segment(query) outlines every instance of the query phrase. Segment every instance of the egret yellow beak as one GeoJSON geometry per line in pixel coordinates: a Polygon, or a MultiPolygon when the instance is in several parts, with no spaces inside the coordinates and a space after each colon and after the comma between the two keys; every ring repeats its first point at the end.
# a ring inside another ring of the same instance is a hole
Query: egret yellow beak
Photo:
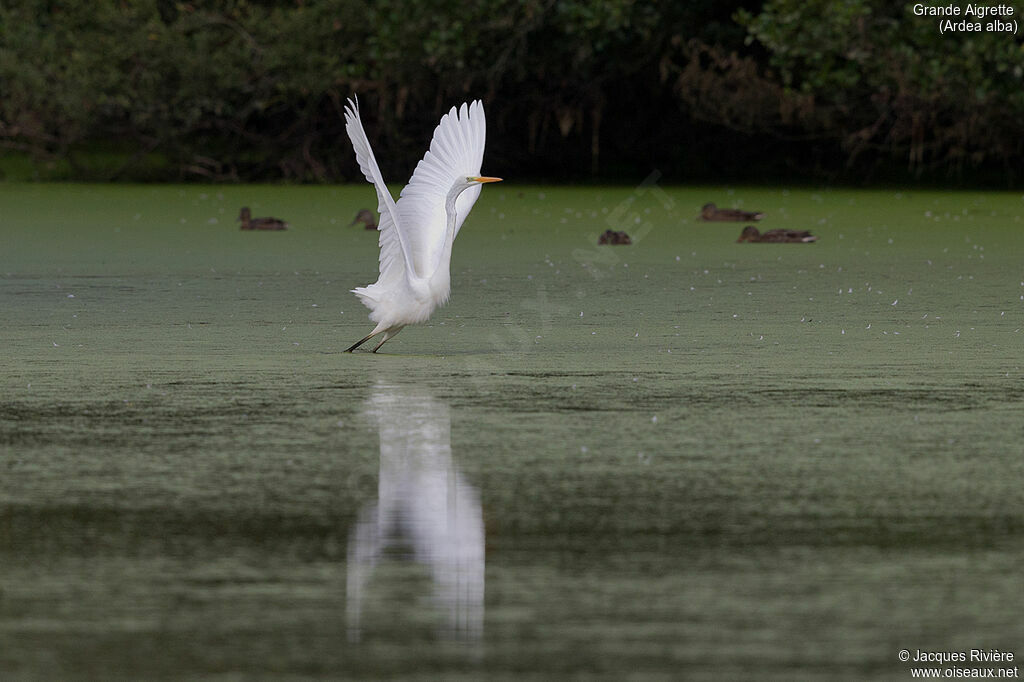
{"type": "Polygon", "coordinates": [[[481,176],[482,177],[476,177],[472,178],[473,181],[481,183],[487,183],[498,182],[502,181],[502,178],[481,176]]]}

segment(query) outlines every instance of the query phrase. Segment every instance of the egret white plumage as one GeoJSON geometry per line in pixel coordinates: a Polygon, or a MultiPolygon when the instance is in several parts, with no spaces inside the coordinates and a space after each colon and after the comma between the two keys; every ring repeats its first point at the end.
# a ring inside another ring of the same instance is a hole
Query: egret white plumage
{"type": "Polygon", "coordinates": [[[485,142],[486,126],[482,103],[478,100],[452,109],[441,118],[425,156],[417,165],[409,182],[395,202],[386,186],[362,125],[357,102],[350,99],[345,109],[346,129],[365,177],[376,188],[379,204],[379,277],[375,283],[352,290],[371,311],[369,317],[376,325],[372,332],[348,348],[349,353],[378,334],[384,334],[373,353],[407,325],[426,321],[437,306],[447,303],[450,292],[450,264],[453,242],[469,212],[479,197],[482,184],[502,180],[480,175],[485,142]]]}

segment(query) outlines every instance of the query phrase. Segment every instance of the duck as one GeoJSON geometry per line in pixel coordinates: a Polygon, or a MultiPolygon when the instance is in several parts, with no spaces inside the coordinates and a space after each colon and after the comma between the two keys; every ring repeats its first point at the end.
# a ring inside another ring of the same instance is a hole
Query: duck
{"type": "Polygon", "coordinates": [[[368,209],[364,208],[358,211],[353,221],[348,225],[350,227],[360,223],[364,224],[366,230],[377,230],[378,225],[375,213],[368,209]]]}
{"type": "Polygon", "coordinates": [[[700,218],[705,221],[759,221],[766,215],[762,212],[750,212],[737,209],[720,209],[713,203],[707,203],[702,208],[700,218]]]}
{"type": "Polygon", "coordinates": [[[628,234],[624,231],[614,231],[610,229],[600,235],[598,242],[599,245],[631,245],[632,241],[628,234]]]}
{"type": "Polygon", "coordinates": [[[242,208],[238,220],[241,220],[241,230],[285,230],[289,228],[289,224],[282,220],[271,217],[252,218],[250,209],[247,206],[242,208]]]}
{"type": "Polygon", "coordinates": [[[760,233],[755,226],[746,226],[741,233],[737,243],[745,242],[758,243],[810,243],[816,241],[817,237],[813,235],[808,231],[800,231],[781,229],[775,229],[760,233]]]}

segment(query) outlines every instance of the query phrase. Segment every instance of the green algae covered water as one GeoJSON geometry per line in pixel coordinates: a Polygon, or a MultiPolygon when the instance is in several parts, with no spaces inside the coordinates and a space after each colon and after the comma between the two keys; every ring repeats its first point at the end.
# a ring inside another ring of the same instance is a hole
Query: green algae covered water
{"type": "Polygon", "coordinates": [[[426,325],[408,328],[376,354],[340,352],[372,327],[349,289],[376,279],[376,234],[346,225],[372,198],[371,188],[149,187],[0,184],[0,678],[7,679],[910,679],[899,652],[1024,651],[1024,485],[1024,198],[1019,194],[704,188],[544,188],[489,185],[454,246],[452,301],[426,325]],[[810,245],[736,244],[742,224],[697,222],[698,207],[709,201],[768,213],[760,228],[810,229],[820,240],[810,245]],[[234,221],[242,204],[293,224],[285,233],[242,233],[234,221]],[[630,232],[633,246],[597,247],[605,228],[630,232]]]}

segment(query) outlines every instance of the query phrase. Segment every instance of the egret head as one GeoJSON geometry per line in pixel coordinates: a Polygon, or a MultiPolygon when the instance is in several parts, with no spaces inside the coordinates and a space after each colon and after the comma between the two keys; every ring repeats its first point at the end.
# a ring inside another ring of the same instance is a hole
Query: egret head
{"type": "MultiPolygon", "coordinates": [[[[461,176],[456,179],[450,191],[452,198],[457,197],[470,188],[477,188],[484,183],[499,182],[503,179],[495,177],[479,176],[461,176]]],[[[477,189],[474,198],[479,195],[479,189],[477,189]]]]}

